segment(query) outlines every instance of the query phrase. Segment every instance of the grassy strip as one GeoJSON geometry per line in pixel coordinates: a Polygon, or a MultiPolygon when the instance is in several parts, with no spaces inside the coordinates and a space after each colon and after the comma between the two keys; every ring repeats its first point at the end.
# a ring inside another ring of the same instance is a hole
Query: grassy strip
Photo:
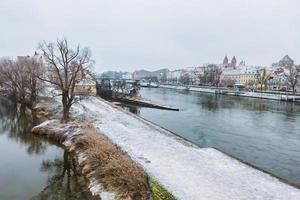
{"type": "Polygon", "coordinates": [[[162,186],[152,177],[151,178],[150,176],[148,180],[152,195],[153,200],[178,200],[175,197],[162,186]]]}

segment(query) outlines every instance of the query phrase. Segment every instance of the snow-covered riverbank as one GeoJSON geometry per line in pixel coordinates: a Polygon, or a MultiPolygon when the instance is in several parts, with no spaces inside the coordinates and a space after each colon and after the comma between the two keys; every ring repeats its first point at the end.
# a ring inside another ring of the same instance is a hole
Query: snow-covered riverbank
{"type": "Polygon", "coordinates": [[[244,91],[240,92],[228,90],[212,88],[205,87],[185,86],[165,85],[160,85],[159,87],[163,88],[181,90],[185,90],[198,92],[213,93],[231,95],[236,96],[249,97],[254,98],[269,99],[274,100],[287,101],[300,100],[300,97],[298,96],[283,94],[264,93],[256,92],[250,92],[244,91]]]}
{"type": "Polygon", "coordinates": [[[199,148],[146,121],[124,111],[115,108],[110,104],[95,97],[91,97],[76,104],[72,112],[76,116],[92,120],[93,125],[131,156],[136,161],[143,166],[148,173],[153,176],[179,199],[186,200],[200,200],[204,199],[221,200],[259,199],[263,200],[268,199],[278,199],[300,200],[300,190],[282,182],[275,178],[238,161],[214,149],[208,148],[199,148]]]}

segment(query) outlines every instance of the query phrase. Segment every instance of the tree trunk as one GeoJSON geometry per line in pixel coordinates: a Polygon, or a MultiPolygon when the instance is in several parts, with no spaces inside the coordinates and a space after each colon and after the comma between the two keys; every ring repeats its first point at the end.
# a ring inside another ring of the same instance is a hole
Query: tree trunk
{"type": "Polygon", "coordinates": [[[61,121],[62,122],[67,122],[69,119],[69,114],[70,106],[68,104],[68,93],[64,91],[63,92],[62,97],[63,111],[63,115],[61,121]]]}
{"type": "Polygon", "coordinates": [[[293,91],[293,95],[295,95],[295,85],[292,86],[293,91]]]}
{"type": "Polygon", "coordinates": [[[65,107],[63,109],[63,116],[61,120],[61,122],[68,122],[70,117],[69,116],[69,108],[65,107]]]}

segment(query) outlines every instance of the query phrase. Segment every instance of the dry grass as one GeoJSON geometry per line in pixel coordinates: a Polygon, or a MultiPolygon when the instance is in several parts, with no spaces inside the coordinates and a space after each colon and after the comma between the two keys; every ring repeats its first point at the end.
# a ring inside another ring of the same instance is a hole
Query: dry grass
{"type": "Polygon", "coordinates": [[[103,135],[98,133],[91,129],[87,129],[84,134],[77,137],[70,149],[70,151],[83,152],[87,157],[84,162],[79,163],[82,168],[83,173],[88,177],[93,176],[102,183],[106,190],[111,191],[117,194],[117,198],[120,199],[145,200],[149,198],[149,188],[147,182],[147,176],[143,169],[131,160],[129,159],[128,155],[121,151],[117,146],[113,144],[103,135]]]}

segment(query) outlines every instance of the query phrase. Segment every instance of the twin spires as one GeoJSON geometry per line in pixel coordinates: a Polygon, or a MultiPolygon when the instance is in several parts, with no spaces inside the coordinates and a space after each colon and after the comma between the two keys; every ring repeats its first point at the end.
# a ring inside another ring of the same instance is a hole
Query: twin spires
{"type": "Polygon", "coordinates": [[[223,64],[226,68],[229,67],[236,68],[237,62],[236,58],[234,55],[232,59],[231,58],[231,63],[229,63],[228,58],[226,55],[225,58],[223,60],[223,64]]]}

